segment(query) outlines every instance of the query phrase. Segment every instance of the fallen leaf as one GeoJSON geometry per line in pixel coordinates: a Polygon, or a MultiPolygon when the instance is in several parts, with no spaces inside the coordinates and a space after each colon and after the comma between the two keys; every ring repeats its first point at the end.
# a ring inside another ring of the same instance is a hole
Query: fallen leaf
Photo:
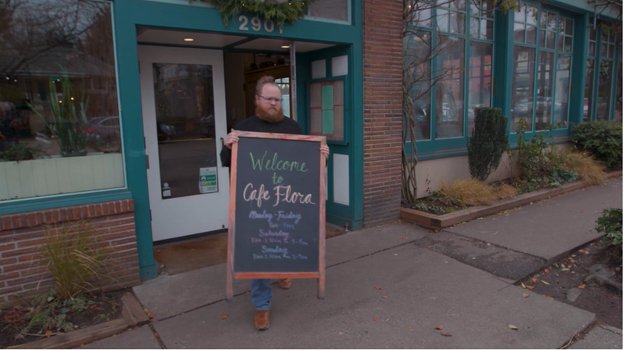
{"type": "Polygon", "coordinates": [[[527,286],[527,289],[532,290],[536,287],[534,286],[527,286]]]}
{"type": "Polygon", "coordinates": [[[546,267],[543,271],[547,274],[549,273],[549,269],[547,268],[546,267]]]}
{"type": "Polygon", "coordinates": [[[414,330],[410,328],[409,331],[409,332],[413,332],[414,330]]]}
{"type": "Polygon", "coordinates": [[[521,282],[521,287],[525,289],[527,288],[524,283],[521,282]]]}
{"type": "Polygon", "coordinates": [[[525,298],[529,297],[529,294],[528,293],[524,293],[521,295],[525,298]]]}
{"type": "Polygon", "coordinates": [[[379,286],[375,286],[375,289],[380,290],[383,288],[379,286]]]}
{"type": "Polygon", "coordinates": [[[340,335],[341,335],[345,334],[342,332],[337,333],[340,335]]]}
{"type": "Polygon", "coordinates": [[[372,317],[372,321],[376,322],[378,319],[379,318],[374,317],[373,319],[372,317]]]}
{"type": "Polygon", "coordinates": [[[562,268],[561,271],[568,271],[571,269],[567,268],[562,268]]]}
{"type": "Polygon", "coordinates": [[[581,210],[581,213],[585,213],[585,210],[581,210]]]}
{"type": "Polygon", "coordinates": [[[48,329],[45,333],[45,335],[48,339],[53,333],[53,332],[49,330],[48,329]]]}
{"type": "Polygon", "coordinates": [[[553,263],[553,267],[554,266],[557,268],[559,268],[559,265],[557,263],[553,263]]]}
{"type": "Polygon", "coordinates": [[[404,240],[407,240],[409,238],[406,236],[402,236],[403,241],[404,240]]]}
{"type": "Polygon", "coordinates": [[[223,314],[222,319],[227,319],[228,317],[228,315],[224,315],[223,314]]]}
{"type": "Polygon", "coordinates": [[[585,289],[586,285],[587,284],[581,284],[583,285],[579,285],[578,288],[579,289],[585,289]]]}
{"type": "Polygon", "coordinates": [[[449,337],[452,336],[452,335],[444,331],[441,331],[440,333],[441,335],[449,337]]]}
{"type": "Polygon", "coordinates": [[[530,280],[534,283],[537,283],[538,279],[534,277],[535,278],[533,278],[530,280]]]}
{"type": "Polygon", "coordinates": [[[386,295],[382,296],[383,299],[387,299],[388,297],[389,296],[386,295]]]}
{"type": "Polygon", "coordinates": [[[541,282],[547,285],[549,285],[549,283],[543,280],[541,280],[541,282]]]}
{"type": "Polygon", "coordinates": [[[518,330],[518,329],[515,325],[509,324],[508,327],[513,330],[518,330]]]}
{"type": "Polygon", "coordinates": [[[549,295],[545,295],[545,297],[549,299],[554,300],[554,297],[553,297],[549,295]]]}
{"type": "Polygon", "coordinates": [[[583,254],[588,255],[591,253],[587,250],[585,250],[584,249],[583,254]]]}
{"type": "Polygon", "coordinates": [[[440,325],[435,328],[438,330],[442,330],[444,327],[441,325],[440,325]]]}

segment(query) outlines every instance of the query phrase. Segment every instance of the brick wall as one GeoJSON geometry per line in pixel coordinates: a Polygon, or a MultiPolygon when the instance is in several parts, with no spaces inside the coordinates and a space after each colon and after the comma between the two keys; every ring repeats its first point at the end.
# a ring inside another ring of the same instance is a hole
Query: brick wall
{"type": "Polygon", "coordinates": [[[369,227],[399,219],[401,196],[402,98],[402,30],[403,0],[364,0],[363,9],[363,49],[364,72],[364,225],[369,227]]]}
{"type": "Polygon", "coordinates": [[[44,232],[45,227],[70,223],[87,217],[94,226],[101,244],[111,249],[111,262],[108,273],[116,280],[104,280],[93,284],[105,290],[119,289],[140,284],[139,269],[134,218],[134,204],[132,200],[124,200],[46,210],[27,212],[0,216],[0,304],[32,294],[46,289],[53,284],[53,279],[41,262],[39,250],[44,240],[44,232]]]}

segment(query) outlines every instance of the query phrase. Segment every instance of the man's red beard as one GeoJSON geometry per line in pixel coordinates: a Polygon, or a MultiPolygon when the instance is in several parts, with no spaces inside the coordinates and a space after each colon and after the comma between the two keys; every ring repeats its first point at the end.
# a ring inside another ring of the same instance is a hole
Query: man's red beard
{"type": "Polygon", "coordinates": [[[268,111],[259,106],[256,106],[256,114],[260,119],[271,123],[275,123],[281,121],[284,117],[283,112],[281,108],[276,106],[274,111],[268,111]]]}

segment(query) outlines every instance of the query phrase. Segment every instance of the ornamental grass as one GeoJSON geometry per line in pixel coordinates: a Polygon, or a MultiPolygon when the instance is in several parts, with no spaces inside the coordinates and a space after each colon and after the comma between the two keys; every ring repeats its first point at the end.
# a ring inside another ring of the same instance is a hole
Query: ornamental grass
{"type": "Polygon", "coordinates": [[[604,171],[606,167],[598,162],[591,156],[584,152],[566,151],[563,162],[560,166],[565,170],[572,171],[578,175],[578,179],[586,182],[591,185],[598,185],[603,184],[606,180],[604,171]]]}
{"type": "Polygon", "coordinates": [[[91,287],[94,280],[106,276],[106,267],[111,253],[108,248],[99,246],[99,242],[96,232],[96,226],[87,220],[81,220],[73,223],[65,223],[60,225],[48,226],[44,231],[45,241],[40,247],[40,251],[47,270],[53,277],[57,296],[62,299],[73,299],[81,293],[91,287]]]}
{"type": "Polygon", "coordinates": [[[465,208],[466,207],[484,205],[491,205],[497,200],[497,196],[492,187],[476,179],[467,180],[463,179],[457,179],[448,185],[443,178],[441,184],[441,189],[437,191],[438,199],[444,202],[465,208]]]}

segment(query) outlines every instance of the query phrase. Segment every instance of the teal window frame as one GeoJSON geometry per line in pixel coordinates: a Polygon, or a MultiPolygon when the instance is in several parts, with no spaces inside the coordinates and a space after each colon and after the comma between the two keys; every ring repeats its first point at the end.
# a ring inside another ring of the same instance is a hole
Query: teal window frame
{"type": "MultiPolygon", "coordinates": [[[[414,25],[410,25],[412,30],[426,32],[431,36],[430,47],[436,48],[438,44],[438,39],[440,35],[459,38],[464,41],[463,74],[463,92],[462,96],[463,110],[463,136],[436,139],[436,125],[435,121],[436,111],[436,90],[432,85],[429,98],[430,137],[426,140],[417,140],[418,160],[432,159],[466,154],[466,146],[470,133],[468,129],[469,80],[469,74],[466,70],[470,69],[470,60],[472,47],[471,42],[478,42],[492,44],[491,74],[494,79],[494,68],[497,62],[496,45],[495,39],[497,30],[495,14],[490,17],[483,16],[482,14],[473,15],[472,2],[466,2],[466,8],[463,12],[446,7],[441,9],[433,4],[431,10],[431,22],[429,27],[414,25]],[[454,33],[438,29],[438,11],[448,14],[452,13],[464,15],[464,24],[463,33],[454,33]],[[473,37],[470,32],[470,24],[472,18],[480,19],[489,18],[493,24],[491,39],[484,39],[477,36],[473,37]]],[[[437,70],[439,57],[433,56],[430,61],[432,75],[430,78],[432,82],[437,78],[433,75],[437,70]]],[[[494,103],[493,94],[494,90],[493,86],[490,90],[490,106],[494,103]]],[[[411,148],[408,140],[404,145],[405,151],[409,154],[411,148]]]]}
{"type": "MultiPolygon", "coordinates": [[[[310,105],[310,84],[337,81],[342,81],[344,90],[343,93],[343,134],[342,141],[327,139],[327,143],[333,145],[338,145],[347,146],[351,137],[350,130],[350,120],[348,120],[348,116],[350,115],[351,111],[349,104],[349,100],[346,96],[350,96],[350,91],[348,83],[348,75],[343,75],[339,76],[328,76],[325,78],[310,79],[306,81],[306,106],[308,106],[307,112],[307,123],[306,127],[309,133],[311,129],[310,125],[312,121],[309,107],[310,105]]],[[[331,72],[331,59],[328,59],[326,63],[326,68],[329,74],[331,72]]],[[[326,135],[318,135],[322,137],[326,135]]]]}

